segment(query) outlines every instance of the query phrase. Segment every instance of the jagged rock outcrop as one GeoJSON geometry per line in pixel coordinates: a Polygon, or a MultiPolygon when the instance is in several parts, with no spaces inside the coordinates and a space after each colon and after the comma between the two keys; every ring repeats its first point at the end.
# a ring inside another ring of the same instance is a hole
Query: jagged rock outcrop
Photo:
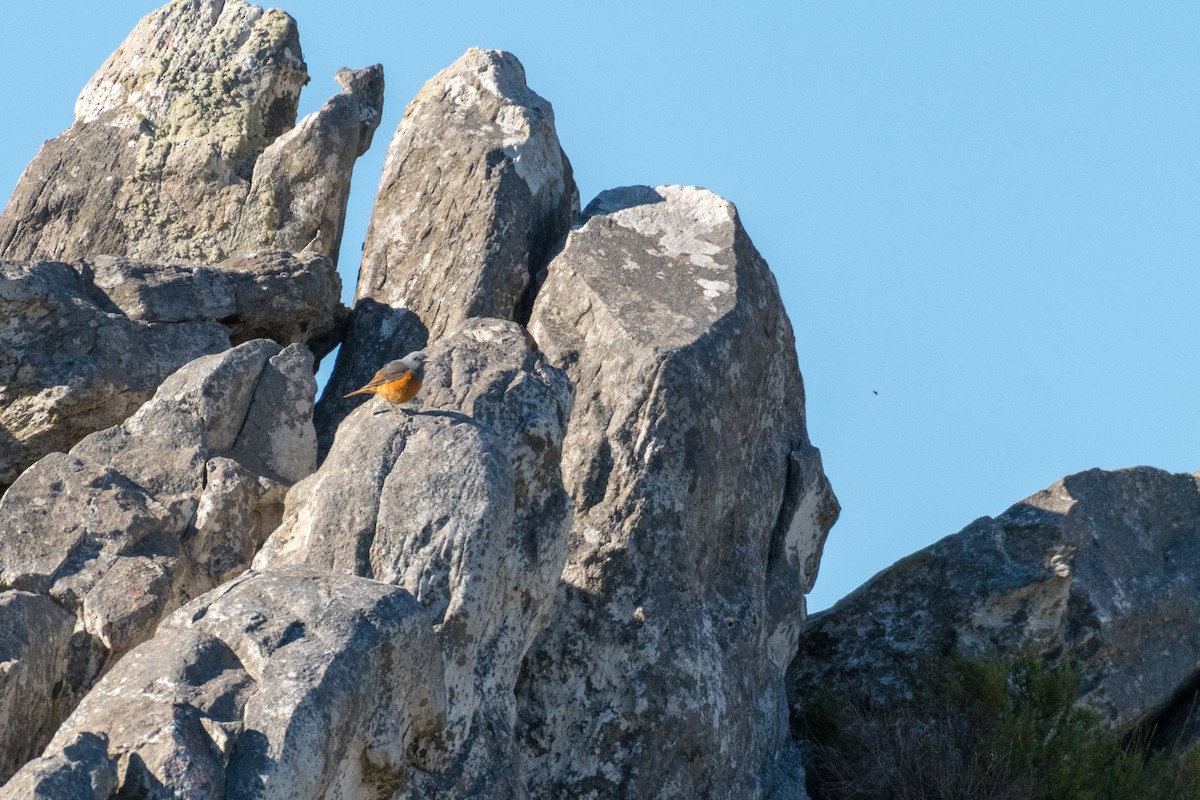
{"type": "Polygon", "coordinates": [[[239,0],[176,1],[145,17],[80,93],[73,127],[45,145],[27,168],[0,219],[0,259],[0,298],[0,491],[23,469],[48,452],[67,450],[89,433],[121,422],[175,369],[201,355],[258,337],[307,344],[319,357],[334,347],[346,322],[335,265],[354,160],[368,147],[382,112],[382,68],[338,73],[344,91],[296,125],[295,114],[301,86],[308,80],[294,21],[281,11],[267,11],[239,0]],[[87,260],[68,268],[24,259],[87,260]]]}
{"type": "Polygon", "coordinates": [[[414,410],[394,409],[379,397],[355,410],[341,427],[322,468],[289,491],[284,520],[255,560],[255,569],[266,570],[288,563],[299,563],[391,583],[413,592],[441,649],[448,706],[438,769],[412,775],[408,797],[457,797],[460,790],[517,782],[512,763],[513,691],[523,654],[546,620],[566,553],[569,502],[559,472],[559,454],[571,403],[567,377],[529,349],[523,330],[513,322],[474,318],[430,348],[425,387],[414,410]]]}
{"type": "Polygon", "coordinates": [[[297,95],[307,77],[292,19],[236,0],[180,0],[147,17],[81,94],[73,127],[38,153],[0,220],[0,256],[70,260],[2,263],[0,304],[0,431],[26,449],[0,466],[13,484],[0,501],[0,772],[0,798],[137,796],[347,798],[803,798],[803,770],[788,731],[784,678],[836,502],[805,429],[803,389],[790,326],[771,275],[728,202],[700,188],[632,187],[602,193],[566,240],[579,198],[546,101],[531,91],[515,56],[474,49],[429,82],[409,107],[388,153],[350,320],[339,313],[334,265],[353,161],[370,144],[382,101],[382,70],[338,73],[345,91],[293,128],[297,95]],[[422,394],[403,408],[340,400],[385,362],[420,346],[432,356],[422,394]],[[317,468],[311,352],[331,347],[343,324],[349,332],[321,409],[324,462],[317,468]]]}
{"type": "Polygon", "coordinates": [[[1076,663],[1083,671],[1080,702],[1102,713],[1106,723],[1124,731],[1137,721],[1167,721],[1178,704],[1189,709],[1196,693],[1196,666],[1200,661],[1200,501],[1200,475],[1173,474],[1143,467],[1114,471],[1093,470],[1069,476],[993,518],[983,516],[959,532],[897,562],[825,612],[813,616],[803,629],[798,652],[787,676],[795,708],[818,687],[846,699],[881,700],[909,692],[911,680],[920,680],[922,660],[956,652],[968,656],[1030,654],[1076,663]]]}
{"type": "MultiPolygon", "coordinates": [[[[242,571],[281,518],[286,488],[316,468],[316,441],[311,419],[314,390],[311,355],[299,344],[285,348],[266,340],[255,340],[222,353],[197,359],[167,378],[151,400],[120,425],[87,436],[67,453],[52,453],[24,472],[0,501],[0,591],[13,602],[24,592],[54,603],[73,620],[67,647],[60,646],[45,613],[30,614],[5,633],[0,648],[29,652],[21,637],[45,630],[46,639],[37,646],[53,654],[19,658],[25,697],[52,697],[54,702],[19,710],[19,714],[39,713],[39,720],[23,725],[29,738],[4,750],[0,779],[34,753],[88,687],[105,665],[151,635],[161,616],[242,571]]],[[[20,717],[0,720],[0,729],[12,731],[20,717]]],[[[10,690],[7,682],[0,686],[0,699],[10,690]]]]}
{"type": "Polygon", "coordinates": [[[533,797],[637,798],[803,796],[803,776],[792,769],[783,678],[825,535],[839,510],[805,430],[803,389],[790,327],[773,278],[727,201],[695,187],[629,187],[601,193],[550,265],[532,312],[530,331],[551,362],[565,369],[575,385],[575,403],[563,448],[563,477],[575,505],[570,550],[552,620],[527,657],[518,692],[520,762],[533,797]]]}
{"type": "Polygon", "coordinates": [[[122,315],[95,286],[66,264],[50,262],[0,262],[0,403],[0,490],[12,483],[24,468],[51,451],[68,449],[89,433],[120,422],[144,403],[166,375],[199,356],[220,351],[230,345],[226,329],[215,321],[190,321],[173,324],[141,323],[122,315]]]}
{"type": "Polygon", "coordinates": [[[557,138],[551,105],[527,87],[523,68],[514,55],[505,52],[473,49],[429,81],[410,104],[390,145],[366,241],[356,294],[355,314],[318,413],[317,425],[325,450],[337,426],[358,401],[343,401],[342,395],[364,384],[382,363],[438,340],[472,316],[517,320],[552,247],[564,236],[579,206],[571,168],[557,138]]]}
{"type": "Polygon", "coordinates": [[[6,487],[30,464],[50,452],[68,450],[87,434],[121,422],[146,401],[167,375],[193,359],[254,338],[271,338],[283,344],[304,342],[321,354],[332,347],[341,323],[340,280],[330,259],[313,253],[264,252],[234,258],[215,267],[142,263],[104,255],[80,264],[78,270],[56,262],[0,262],[0,458],[0,490],[6,487]]]}
{"type": "Polygon", "coordinates": [[[383,88],[382,67],[337,73],[344,90],[296,125],[296,109],[301,88],[308,80],[295,23],[287,14],[234,0],[178,0],[146,16],[80,93],[71,129],[44,145],[26,170],[0,219],[0,257],[19,260],[48,259],[68,261],[102,254],[154,262],[181,261],[214,264],[236,254],[261,250],[314,251],[336,260],[354,160],[368,147],[380,117],[383,88]]]}
{"type": "Polygon", "coordinates": [[[446,702],[437,671],[441,664],[426,620],[410,593],[378,582],[304,568],[286,568],[266,575],[248,572],[182,608],[163,622],[154,638],[134,650],[98,683],[55,735],[42,757],[27,764],[0,793],[0,799],[23,800],[30,797],[84,798],[135,797],[238,798],[330,798],[389,797],[404,784],[410,761],[419,765],[425,740],[438,735],[446,702]],[[71,794],[54,794],[61,786],[75,789],[71,794]]]}

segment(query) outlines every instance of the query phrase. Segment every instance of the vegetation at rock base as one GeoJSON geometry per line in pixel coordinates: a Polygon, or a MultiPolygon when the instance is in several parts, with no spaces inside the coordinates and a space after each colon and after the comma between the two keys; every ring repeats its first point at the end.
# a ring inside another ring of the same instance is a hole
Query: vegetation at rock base
{"type": "Polygon", "coordinates": [[[1117,800],[1189,800],[1200,797],[1200,748],[1193,748],[1182,756],[1149,749],[1145,731],[1126,737],[1102,727],[1098,714],[1073,706],[1081,674],[1068,666],[1046,667],[1037,659],[975,659],[949,658],[930,664],[920,688],[911,699],[873,706],[817,692],[805,702],[801,724],[807,743],[808,788],[814,800],[1117,800]]]}

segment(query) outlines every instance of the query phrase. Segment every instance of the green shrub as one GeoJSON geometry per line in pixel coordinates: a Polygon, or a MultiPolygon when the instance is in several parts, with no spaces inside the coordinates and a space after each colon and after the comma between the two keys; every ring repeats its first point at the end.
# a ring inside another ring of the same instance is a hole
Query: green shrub
{"type": "Polygon", "coordinates": [[[921,687],[911,699],[878,706],[846,701],[827,692],[816,692],[804,702],[801,724],[807,744],[808,788],[815,800],[1114,800],[1200,800],[1200,747],[1181,757],[1148,749],[1146,735],[1123,737],[1103,727],[1095,713],[1073,706],[1080,680],[1080,672],[1068,666],[1046,667],[1038,659],[975,659],[949,658],[923,668],[921,687]]]}

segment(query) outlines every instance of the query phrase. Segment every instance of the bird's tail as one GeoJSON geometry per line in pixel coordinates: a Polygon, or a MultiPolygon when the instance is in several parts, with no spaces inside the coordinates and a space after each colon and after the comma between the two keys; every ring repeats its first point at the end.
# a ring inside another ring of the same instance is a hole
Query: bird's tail
{"type": "Polygon", "coordinates": [[[343,396],[344,399],[355,395],[362,394],[366,394],[373,393],[373,388],[369,387],[365,387],[351,392],[343,396]]]}

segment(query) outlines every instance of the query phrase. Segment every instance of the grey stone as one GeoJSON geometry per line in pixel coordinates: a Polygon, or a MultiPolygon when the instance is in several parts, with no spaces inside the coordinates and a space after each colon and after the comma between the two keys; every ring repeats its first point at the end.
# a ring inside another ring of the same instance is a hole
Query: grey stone
{"type": "Polygon", "coordinates": [[[53,728],[47,726],[47,720],[66,716],[68,693],[55,690],[61,665],[70,661],[70,644],[76,618],[48,598],[26,592],[0,591],[0,721],[0,783],[5,782],[19,766],[36,754],[53,733],[53,728]]]}
{"type": "Polygon", "coordinates": [[[353,322],[322,403],[318,425],[323,441],[332,441],[333,431],[353,406],[342,401],[342,395],[366,383],[378,366],[381,348],[389,360],[438,340],[472,316],[519,320],[526,312],[536,275],[578,211],[578,194],[568,161],[557,139],[551,105],[527,87],[523,67],[511,53],[473,49],[429,81],[410,103],[390,145],[366,241],[355,299],[355,314],[366,318],[353,322]],[[402,324],[378,305],[390,310],[407,309],[416,319],[402,324]]]}
{"type": "Polygon", "coordinates": [[[341,282],[332,259],[314,252],[293,253],[266,251],[235,256],[213,266],[140,262],[113,256],[98,256],[83,262],[83,271],[110,300],[131,319],[143,322],[184,322],[215,321],[225,325],[234,344],[265,337],[282,344],[304,343],[320,357],[335,346],[346,311],[340,304],[341,282]]]}
{"type": "Polygon", "coordinates": [[[301,563],[392,583],[409,590],[420,603],[441,648],[449,707],[437,769],[413,773],[407,790],[412,797],[454,796],[446,787],[518,781],[512,762],[515,685],[523,654],[548,617],[565,554],[569,504],[559,472],[560,449],[570,407],[570,390],[566,377],[529,348],[523,329],[513,322],[475,318],[431,347],[425,386],[411,409],[394,409],[378,397],[360,406],[344,421],[322,468],[289,491],[283,525],[274,532],[254,562],[257,570],[288,563],[301,563]]]}
{"type": "MultiPolygon", "coordinates": [[[[312,357],[302,345],[281,346],[266,340],[254,340],[226,352],[197,359],[171,375],[148,402],[122,424],[87,436],[68,453],[51,453],[22,474],[0,501],[0,588],[32,592],[58,604],[76,629],[69,654],[59,653],[51,666],[37,673],[39,691],[62,699],[20,710],[39,722],[25,725],[28,732],[51,731],[90,686],[101,669],[150,636],[161,618],[179,605],[241,572],[281,518],[287,485],[316,466],[315,434],[311,421],[313,394],[312,357]]],[[[17,628],[31,633],[38,622],[32,615],[17,628]]],[[[0,719],[0,730],[16,730],[8,717],[0,719]]]]}
{"type": "Polygon", "coordinates": [[[425,742],[442,730],[444,706],[436,645],[419,606],[408,592],[369,580],[294,567],[267,574],[248,572],[180,609],[164,621],[154,638],[131,651],[98,683],[50,741],[43,756],[20,772],[0,797],[26,797],[13,791],[40,787],[48,762],[61,763],[75,741],[102,742],[80,767],[116,766],[119,796],[190,798],[312,798],[388,797],[403,784],[411,763],[420,764],[425,742]]]}
{"type": "Polygon", "coordinates": [[[1137,722],[1167,720],[1178,703],[1189,706],[1195,693],[1195,668],[1200,659],[1200,634],[1194,622],[1200,615],[1200,477],[1142,467],[1115,471],[1092,470],[1067,477],[993,518],[982,517],[957,533],[897,562],[825,612],[813,616],[804,627],[797,655],[788,672],[789,690],[796,709],[816,686],[845,697],[879,701],[908,694],[924,660],[956,652],[966,656],[1032,654],[1076,663],[1084,673],[1079,702],[1100,712],[1107,724],[1126,731],[1137,722]]]}
{"type": "Polygon", "coordinates": [[[53,753],[27,763],[18,775],[0,789],[0,799],[13,800],[110,800],[118,785],[116,762],[107,757],[107,742],[104,737],[91,734],[80,734],[53,753]]]}
{"type": "Polygon", "coordinates": [[[65,264],[48,262],[0,262],[0,490],[10,485],[23,469],[49,452],[67,450],[91,432],[119,423],[146,401],[165,376],[194,358],[228,348],[228,332],[217,322],[141,323],[121,315],[97,288],[65,264]]]}
{"type": "Polygon", "coordinates": [[[533,797],[750,798],[769,790],[804,796],[791,749],[783,675],[794,645],[795,619],[804,615],[803,594],[812,586],[821,545],[839,510],[805,429],[804,396],[791,330],[773,278],[727,201],[696,187],[629,187],[600,194],[551,264],[533,309],[529,330],[552,364],[564,368],[575,385],[574,407],[563,447],[563,477],[575,505],[570,550],[551,621],[526,658],[518,691],[520,763],[533,797]]]}
{"type": "Polygon", "coordinates": [[[85,87],[76,103],[73,127],[43,146],[23,175],[0,220],[0,255],[7,258],[71,260],[96,255],[119,255],[140,260],[218,262],[234,254],[267,249],[294,251],[308,249],[336,259],[353,161],[369,144],[382,107],[382,68],[337,73],[344,91],[297,125],[295,117],[300,90],[308,78],[294,21],[282,11],[268,10],[237,0],[199,0],[172,3],[146,16],[85,87]]]}

